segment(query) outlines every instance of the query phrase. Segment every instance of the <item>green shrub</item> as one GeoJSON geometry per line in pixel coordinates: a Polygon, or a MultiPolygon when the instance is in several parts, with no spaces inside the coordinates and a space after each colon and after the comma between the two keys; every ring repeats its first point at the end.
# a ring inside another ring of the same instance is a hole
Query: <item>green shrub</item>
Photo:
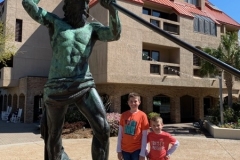
{"type": "Polygon", "coordinates": [[[210,109],[209,107],[208,112],[211,118],[209,120],[210,122],[216,125],[218,125],[220,121],[220,111],[219,106],[211,108],[210,109]]]}
{"type": "Polygon", "coordinates": [[[115,136],[119,135],[118,134],[120,119],[121,114],[117,113],[113,113],[115,112],[111,113],[108,113],[106,114],[108,123],[110,127],[110,135],[111,137],[115,136]]]}
{"type": "Polygon", "coordinates": [[[72,123],[82,121],[80,122],[85,122],[87,126],[86,127],[90,126],[89,125],[88,121],[85,117],[78,109],[76,106],[69,106],[68,110],[65,116],[65,122],[72,123]]]}
{"type": "Polygon", "coordinates": [[[147,116],[149,120],[153,117],[156,116],[160,116],[160,113],[152,112],[151,112],[147,114],[147,116]]]}
{"type": "MultiPolygon", "coordinates": [[[[224,124],[221,125],[221,127],[230,128],[239,128],[240,126],[240,104],[239,102],[237,103],[233,103],[232,108],[231,108],[226,105],[223,106],[224,109],[223,110],[224,124]]],[[[208,120],[212,123],[216,125],[219,125],[220,123],[220,107],[219,105],[213,108],[210,108],[208,111],[211,118],[208,120]]]]}
{"type": "Polygon", "coordinates": [[[233,122],[237,121],[235,120],[235,116],[234,111],[232,108],[228,107],[226,108],[225,108],[223,113],[224,119],[224,123],[233,122]]]}

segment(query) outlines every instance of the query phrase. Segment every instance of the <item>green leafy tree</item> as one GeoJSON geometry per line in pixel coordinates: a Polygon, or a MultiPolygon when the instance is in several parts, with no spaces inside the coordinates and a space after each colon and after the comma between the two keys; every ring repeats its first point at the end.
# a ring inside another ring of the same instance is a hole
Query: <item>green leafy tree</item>
{"type": "MultiPolygon", "coordinates": [[[[221,37],[221,42],[218,48],[217,49],[213,49],[208,47],[203,49],[203,51],[214,57],[235,68],[240,69],[240,48],[238,44],[238,36],[237,32],[227,32],[226,34],[221,37]]],[[[200,73],[202,76],[209,75],[218,75],[221,70],[212,64],[204,60],[202,60],[201,63],[201,68],[200,73]]],[[[232,107],[232,92],[233,82],[234,82],[231,74],[225,71],[223,71],[224,73],[225,84],[227,88],[228,94],[228,106],[231,107],[232,107]]]]}
{"type": "Polygon", "coordinates": [[[3,22],[0,22],[0,63],[5,66],[6,66],[6,62],[12,58],[15,54],[16,52],[16,48],[14,42],[15,42],[14,39],[14,31],[13,33],[12,28],[7,28],[3,22]]]}

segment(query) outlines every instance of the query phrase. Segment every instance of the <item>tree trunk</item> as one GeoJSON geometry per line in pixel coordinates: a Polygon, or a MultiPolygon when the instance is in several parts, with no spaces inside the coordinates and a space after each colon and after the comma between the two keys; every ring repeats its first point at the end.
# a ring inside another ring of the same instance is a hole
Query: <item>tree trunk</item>
{"type": "Polygon", "coordinates": [[[226,72],[224,72],[225,83],[227,88],[228,94],[228,107],[232,107],[232,90],[233,84],[232,75],[230,73],[226,72]]]}

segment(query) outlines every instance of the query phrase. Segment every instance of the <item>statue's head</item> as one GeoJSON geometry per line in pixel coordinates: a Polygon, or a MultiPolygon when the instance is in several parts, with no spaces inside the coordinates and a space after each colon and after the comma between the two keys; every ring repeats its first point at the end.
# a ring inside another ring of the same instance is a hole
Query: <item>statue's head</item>
{"type": "Polygon", "coordinates": [[[68,23],[74,27],[82,27],[85,23],[88,17],[89,8],[88,3],[89,5],[89,0],[64,0],[64,2],[63,9],[65,18],[64,18],[68,23]]]}

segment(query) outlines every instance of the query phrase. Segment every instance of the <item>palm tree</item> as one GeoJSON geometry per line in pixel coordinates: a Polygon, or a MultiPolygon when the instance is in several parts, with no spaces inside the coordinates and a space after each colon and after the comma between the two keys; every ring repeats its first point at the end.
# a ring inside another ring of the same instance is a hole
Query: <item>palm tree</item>
{"type": "MultiPolygon", "coordinates": [[[[218,48],[217,49],[213,49],[208,47],[203,49],[203,51],[216,58],[222,61],[227,64],[232,66],[235,68],[240,69],[240,48],[238,44],[238,36],[237,32],[227,32],[226,34],[221,37],[221,42],[218,48]]],[[[218,75],[221,70],[212,64],[206,61],[202,60],[201,63],[201,68],[200,73],[202,76],[209,75],[218,75]]],[[[231,107],[232,107],[232,95],[233,79],[231,74],[225,71],[223,71],[224,73],[225,84],[227,88],[228,94],[228,106],[231,107]]]]}

